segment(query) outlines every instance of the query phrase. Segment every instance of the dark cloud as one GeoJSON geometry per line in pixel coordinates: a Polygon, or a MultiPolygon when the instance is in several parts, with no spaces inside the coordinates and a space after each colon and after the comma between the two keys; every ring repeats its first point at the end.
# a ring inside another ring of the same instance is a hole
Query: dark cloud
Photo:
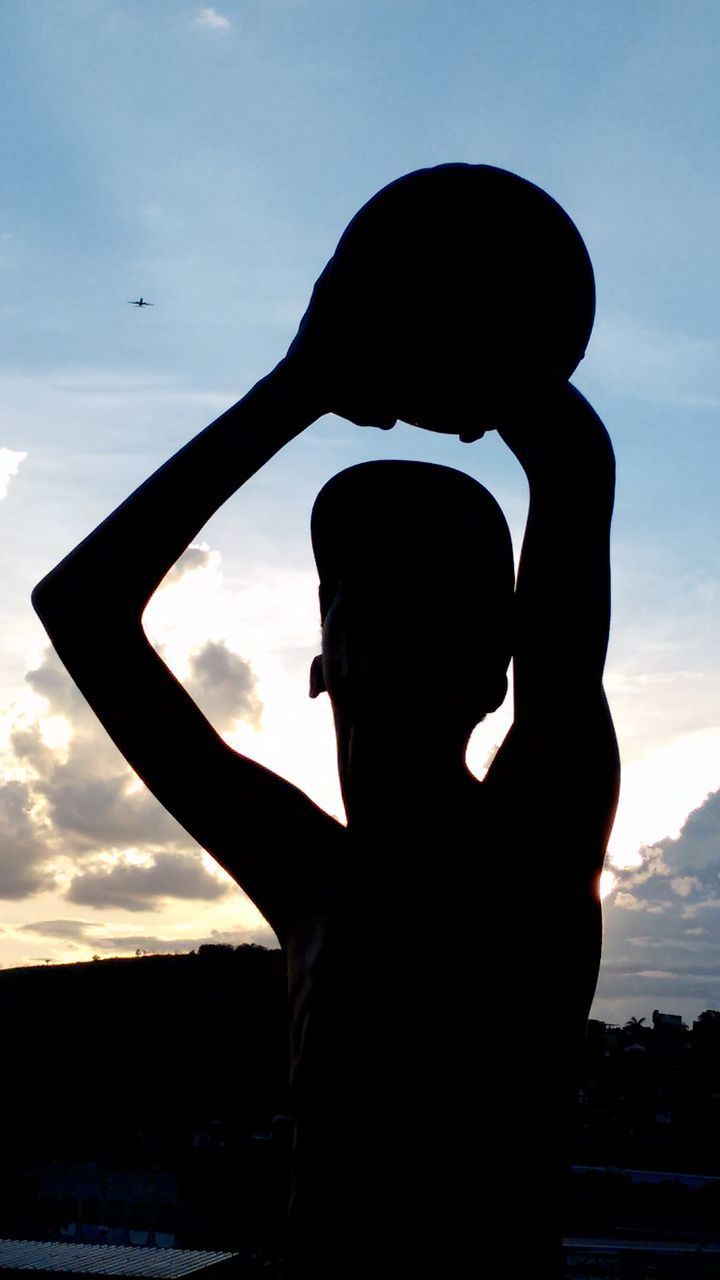
{"type": "Polygon", "coordinates": [[[11,746],[16,758],[24,764],[29,765],[41,776],[51,773],[55,766],[56,758],[53,752],[43,743],[38,725],[33,725],[27,728],[17,729],[11,734],[11,746]]]}
{"type": "Polygon", "coordinates": [[[43,936],[72,939],[82,939],[90,931],[97,927],[90,922],[67,919],[40,921],[28,923],[19,927],[19,931],[37,933],[43,936]]]}
{"type": "Polygon", "coordinates": [[[190,673],[184,684],[188,691],[211,721],[221,727],[229,727],[237,720],[241,719],[255,726],[259,725],[263,706],[256,691],[256,679],[250,664],[220,641],[210,641],[190,659],[190,673]]]}
{"type": "Polygon", "coordinates": [[[38,724],[15,730],[10,743],[17,758],[34,769],[33,791],[46,802],[52,837],[64,855],[73,857],[107,848],[170,844],[188,849],[195,846],[190,837],[145,788],[132,788],[136,776],[112,742],[53,651],[47,650],[39,667],[28,673],[26,679],[33,689],[47,700],[50,713],[64,715],[70,723],[73,735],[65,759],[43,745],[38,724]]]}
{"type": "Polygon", "coordinates": [[[41,829],[31,813],[32,798],[29,786],[19,781],[0,782],[0,898],[11,899],[24,899],[52,886],[53,878],[44,865],[48,856],[48,848],[41,829]]]}
{"type": "Polygon", "coordinates": [[[39,667],[26,673],[25,679],[34,692],[47,700],[51,712],[55,714],[64,714],[71,722],[92,714],[85,699],[69,676],[65,668],[53,650],[48,648],[45,653],[39,667]]]}
{"type": "MultiPolygon", "coordinates": [[[[26,674],[25,679],[32,689],[46,700],[48,714],[65,716],[73,734],[68,757],[77,767],[98,775],[126,771],[132,776],[124,759],[104,729],[53,650],[48,647],[39,666],[26,674]]],[[[27,728],[17,728],[13,736],[12,745],[16,755],[43,773],[57,764],[57,755],[44,746],[37,723],[27,728]]]]}
{"type": "MultiPolygon", "coordinates": [[[[146,789],[131,786],[137,778],[102,727],[52,650],[47,651],[40,666],[27,674],[27,683],[47,700],[49,712],[66,716],[74,733],[65,759],[45,747],[37,724],[15,731],[11,743],[17,758],[34,769],[33,791],[44,799],[54,834],[62,838],[62,853],[72,857],[104,849],[167,845],[188,850],[197,847],[184,830],[146,789]]],[[[210,642],[192,657],[187,689],[220,728],[228,727],[239,718],[258,724],[262,710],[251,665],[220,642],[210,642]]],[[[202,557],[210,554],[197,549],[202,557]]]]}
{"type": "Polygon", "coordinates": [[[673,869],[685,874],[691,865],[698,873],[704,868],[712,870],[716,877],[720,877],[720,790],[709,794],[703,804],[690,813],[677,840],[665,839],[659,846],[664,852],[669,864],[673,869]]]}
{"type": "Polygon", "coordinates": [[[604,905],[605,932],[604,955],[596,1002],[600,1011],[604,1002],[613,1007],[629,1000],[644,1001],[644,1008],[667,1008],[675,1002],[686,1017],[696,1016],[703,1008],[720,1003],[720,791],[709,794],[704,803],[689,815],[677,839],[668,838],[641,850],[644,864],[636,870],[616,871],[618,884],[604,905]]]}
{"type": "Polygon", "coordinates": [[[63,837],[63,851],[71,856],[108,848],[139,848],[169,843],[175,847],[190,848],[193,843],[187,833],[145,788],[132,790],[133,776],[128,769],[108,776],[94,775],[71,755],[67,763],[56,765],[49,777],[37,781],[36,790],[47,800],[49,816],[56,832],[63,837]]]}
{"type": "Polygon", "coordinates": [[[65,895],[66,899],[74,903],[96,907],[111,907],[134,911],[156,909],[168,898],[176,898],[209,901],[219,900],[238,890],[228,878],[219,879],[206,870],[199,857],[193,853],[169,852],[159,850],[152,853],[153,861],[149,866],[137,865],[123,858],[112,866],[100,865],[80,874],[73,879],[65,895]]]}
{"type": "MultiPolygon", "coordinates": [[[[54,751],[44,744],[39,722],[18,724],[10,740],[15,759],[29,776],[22,782],[3,783],[0,789],[0,897],[21,899],[54,886],[54,876],[47,870],[52,858],[71,860],[82,873],[73,880],[67,894],[69,900],[98,906],[111,905],[138,911],[171,898],[211,901],[222,898],[230,891],[227,883],[206,872],[194,840],[137,780],[52,649],[47,648],[40,663],[26,675],[27,685],[47,703],[47,714],[66,717],[72,734],[66,750],[54,751]],[[154,861],[150,868],[119,862],[110,870],[94,861],[99,853],[131,849],[152,853],[154,861]]],[[[220,641],[210,641],[191,657],[188,691],[221,731],[241,719],[258,726],[262,710],[251,665],[220,641]]],[[[186,550],[165,581],[172,581],[208,567],[214,553],[196,545],[186,550]]]]}

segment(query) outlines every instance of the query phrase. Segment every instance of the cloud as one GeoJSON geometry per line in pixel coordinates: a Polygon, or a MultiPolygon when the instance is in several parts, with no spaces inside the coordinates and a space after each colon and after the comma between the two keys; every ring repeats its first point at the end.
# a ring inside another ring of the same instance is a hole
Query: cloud
{"type": "Polygon", "coordinates": [[[612,904],[617,909],[629,911],[644,911],[650,914],[664,914],[666,907],[663,903],[654,904],[654,905],[640,899],[634,895],[620,890],[615,895],[612,904]]]}
{"type": "Polygon", "coordinates": [[[213,7],[207,7],[200,10],[196,16],[195,21],[196,25],[202,26],[214,29],[228,29],[231,24],[228,18],[220,14],[213,7]]]}
{"type": "Polygon", "coordinates": [[[229,879],[220,879],[208,872],[197,854],[157,850],[152,852],[150,865],[140,865],[123,855],[112,866],[102,863],[74,877],[65,895],[67,900],[77,904],[99,907],[112,907],[132,911],[140,911],[158,908],[168,898],[217,901],[234,891],[235,887],[229,879]]]}
{"type": "Polygon", "coordinates": [[[32,932],[48,937],[66,939],[80,939],[98,927],[91,922],[81,921],[70,919],[40,921],[27,923],[19,927],[19,932],[32,932]]]}
{"type": "Polygon", "coordinates": [[[702,889],[701,881],[696,876],[680,876],[674,877],[670,880],[670,885],[674,893],[683,898],[687,898],[693,891],[702,889]]]}
{"type": "Polygon", "coordinates": [[[605,931],[604,954],[596,1002],[597,1016],[603,1016],[602,1009],[620,1006],[630,1014],[633,1010],[626,1001],[645,999],[651,1008],[677,1003],[686,1018],[694,1017],[716,999],[720,973],[720,789],[709,794],[701,806],[689,814],[677,838],[668,838],[641,849],[642,865],[636,869],[613,868],[617,884],[604,905],[605,931]]]}
{"type": "Polygon", "coordinates": [[[71,728],[72,737],[65,757],[52,751],[43,742],[39,722],[16,729],[10,737],[16,760],[33,769],[32,792],[44,805],[48,821],[46,836],[57,852],[69,857],[96,852],[103,848],[171,843],[188,849],[195,843],[145,787],[138,787],[134,775],[52,650],[47,650],[39,666],[25,675],[31,689],[46,700],[51,714],[64,716],[71,728]]]}
{"type": "Polygon", "coordinates": [[[615,908],[626,910],[641,910],[645,909],[645,904],[641,902],[633,895],[626,892],[618,891],[615,896],[614,901],[615,908]]]}
{"type": "Polygon", "coordinates": [[[660,902],[677,910],[715,900],[720,892],[720,790],[709,794],[701,805],[689,814],[676,838],[668,837],[652,845],[641,847],[642,864],[638,869],[614,868],[619,892],[630,891],[647,906],[660,902]]]}
{"type": "Polygon", "coordinates": [[[703,881],[717,876],[720,871],[720,789],[709,794],[702,805],[689,814],[678,838],[662,841],[659,846],[663,851],[669,866],[680,871],[686,871],[691,867],[697,871],[703,881]]]}
{"type": "Polygon", "coordinates": [[[191,544],[181,556],[165,577],[162,586],[164,587],[177,581],[188,573],[208,568],[212,561],[213,554],[207,544],[191,544]]]}
{"type": "MultiPolygon", "coordinates": [[[[120,754],[53,651],[48,649],[26,678],[29,688],[44,701],[44,709],[17,721],[10,735],[12,770],[21,777],[0,786],[0,897],[23,898],[49,888],[66,889],[67,900],[94,906],[116,906],[135,911],[168,904],[170,899],[218,902],[235,889],[231,882],[208,871],[198,845],[140,782],[120,754]],[[68,730],[58,750],[47,744],[43,729],[49,716],[61,717],[68,730]]],[[[211,641],[191,655],[188,688],[222,729],[242,719],[257,726],[262,709],[250,664],[220,641],[211,641]]],[[[193,546],[180,563],[178,577],[206,567],[213,554],[206,548],[193,546]]]]}
{"type": "MultiPolygon", "coordinates": [[[[171,845],[175,848],[194,848],[194,841],[145,787],[138,787],[136,777],[114,745],[53,651],[47,650],[40,665],[26,674],[29,686],[47,701],[49,712],[65,716],[73,734],[64,760],[44,744],[39,723],[15,730],[11,739],[16,758],[35,769],[34,792],[44,800],[54,836],[62,838],[64,853],[72,856],[107,848],[171,845]]],[[[191,657],[187,688],[206,714],[223,730],[241,718],[256,727],[263,712],[251,666],[222,642],[211,641],[191,657]]]]}
{"type": "Polygon", "coordinates": [[[207,944],[226,944],[234,946],[253,944],[275,949],[278,945],[269,926],[264,926],[227,930],[212,930],[207,934],[197,937],[166,937],[153,934],[120,934],[107,932],[105,925],[72,919],[61,919],[27,923],[18,928],[18,933],[32,933],[46,938],[85,946],[95,952],[134,954],[137,950],[156,954],[187,953],[207,944]]]}
{"type": "Polygon", "coordinates": [[[188,691],[207,716],[220,727],[230,726],[239,718],[258,728],[261,719],[262,705],[256,691],[256,680],[250,664],[221,641],[210,641],[190,658],[190,675],[184,683],[188,691]]]}
{"type": "Polygon", "coordinates": [[[27,452],[21,451],[15,451],[5,447],[0,447],[0,500],[7,496],[10,479],[16,475],[22,462],[27,456],[27,452]]]}
{"type": "Polygon", "coordinates": [[[64,852],[71,853],[91,852],[108,847],[136,847],[165,841],[188,847],[193,841],[183,829],[146,789],[131,790],[128,775],[124,773],[109,777],[92,776],[72,765],[57,765],[50,780],[40,781],[37,786],[39,793],[47,800],[50,819],[56,832],[64,838],[64,852]]]}
{"type": "Polygon", "coordinates": [[[70,720],[85,721],[89,718],[95,719],[85,699],[52,649],[47,649],[38,667],[26,673],[25,680],[33,691],[48,702],[51,713],[66,715],[70,720]]]}
{"type": "Polygon", "coordinates": [[[32,795],[29,786],[20,781],[11,780],[0,783],[0,898],[11,899],[22,899],[35,894],[52,885],[53,878],[45,866],[48,856],[47,844],[42,837],[42,830],[32,814],[32,795]]]}
{"type": "Polygon", "coordinates": [[[665,841],[657,845],[643,845],[639,851],[642,861],[638,870],[632,869],[614,868],[615,874],[620,874],[623,885],[627,888],[634,888],[656,877],[667,877],[671,875],[671,870],[667,865],[664,859],[663,843],[669,843],[665,841]]]}

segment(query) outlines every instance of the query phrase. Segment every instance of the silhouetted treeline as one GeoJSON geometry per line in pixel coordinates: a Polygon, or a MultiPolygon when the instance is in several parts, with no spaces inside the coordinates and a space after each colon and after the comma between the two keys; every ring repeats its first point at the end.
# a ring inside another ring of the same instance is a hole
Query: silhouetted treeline
{"type": "Polygon", "coordinates": [[[591,1020],[588,1026],[580,1084],[576,1157],[579,1162],[656,1169],[674,1169],[720,1176],[720,1013],[708,1009],[688,1028],[680,1018],[654,1011],[652,1026],[643,1019],[630,1019],[623,1028],[591,1020]]]}
{"type": "Polygon", "coordinates": [[[632,1017],[623,1028],[592,1020],[588,1024],[581,1073],[574,1158],[576,1167],[571,1181],[567,1205],[567,1227],[572,1233],[605,1236],[620,1233],[657,1239],[705,1241],[720,1238],[720,1012],[707,1010],[688,1028],[681,1017],[654,1011],[651,1025],[632,1017]]]}

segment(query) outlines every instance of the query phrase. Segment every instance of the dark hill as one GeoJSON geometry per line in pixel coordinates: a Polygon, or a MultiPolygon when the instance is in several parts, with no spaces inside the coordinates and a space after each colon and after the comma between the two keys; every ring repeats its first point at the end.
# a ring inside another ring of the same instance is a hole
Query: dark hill
{"type": "MultiPolygon", "coordinates": [[[[258,1161],[267,1163],[270,1146],[276,1168],[284,1168],[281,1150],[287,1129],[276,1117],[287,1111],[288,1054],[285,959],[282,952],[255,946],[206,946],[188,955],[162,955],[0,971],[0,1021],[3,1047],[0,1065],[0,1223],[17,1235],[17,1215],[26,1220],[28,1195],[59,1181],[47,1168],[71,1170],[89,1163],[101,1171],[116,1170],[165,1172],[177,1189],[177,1204],[217,1183],[240,1194],[238,1179],[258,1184],[258,1161]]],[[[184,1220],[200,1222],[204,1215],[187,1211],[184,1220]]],[[[204,1233],[199,1227],[186,1242],[198,1241],[204,1233]]],[[[65,1184],[77,1184],[67,1173],[65,1184]]]]}
{"type": "Polygon", "coordinates": [[[138,1130],[157,1134],[170,1149],[185,1141],[192,1126],[218,1119],[233,1124],[254,1123],[282,1102],[287,1074],[286,981],[283,953],[250,946],[241,948],[201,948],[198,953],[96,961],[66,965],[31,967],[0,972],[0,1016],[4,1045],[0,1070],[0,1119],[6,1140],[15,1132],[25,1150],[57,1154],[59,1146],[81,1153],[89,1141],[95,1154],[99,1144],[118,1155],[133,1143],[138,1130]]]}

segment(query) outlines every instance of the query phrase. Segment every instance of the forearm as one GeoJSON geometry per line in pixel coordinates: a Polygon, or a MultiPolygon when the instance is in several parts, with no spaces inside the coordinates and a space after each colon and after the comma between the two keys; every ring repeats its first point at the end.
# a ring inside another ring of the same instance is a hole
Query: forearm
{"type": "Polygon", "coordinates": [[[610,610],[610,530],[614,497],[615,469],[613,449],[607,431],[589,404],[570,386],[551,400],[540,401],[536,417],[500,430],[528,475],[530,506],[516,588],[515,671],[521,697],[526,682],[536,698],[540,689],[551,700],[560,689],[589,690],[600,687],[609,634],[610,610]]]}
{"type": "Polygon", "coordinates": [[[585,681],[600,682],[608,645],[611,603],[610,528],[612,506],[595,494],[585,499],[581,492],[569,496],[550,487],[532,495],[515,592],[515,671],[540,660],[546,670],[555,669],[563,680],[580,677],[585,681]]]}
{"type": "Polygon", "coordinates": [[[73,625],[74,610],[101,611],[127,621],[139,621],[145,605],[166,573],[217,509],[269,459],[324,411],[303,387],[302,379],[290,363],[282,361],[276,370],[162,466],[73,551],[35,589],[32,602],[52,635],[54,628],[73,625]]]}

